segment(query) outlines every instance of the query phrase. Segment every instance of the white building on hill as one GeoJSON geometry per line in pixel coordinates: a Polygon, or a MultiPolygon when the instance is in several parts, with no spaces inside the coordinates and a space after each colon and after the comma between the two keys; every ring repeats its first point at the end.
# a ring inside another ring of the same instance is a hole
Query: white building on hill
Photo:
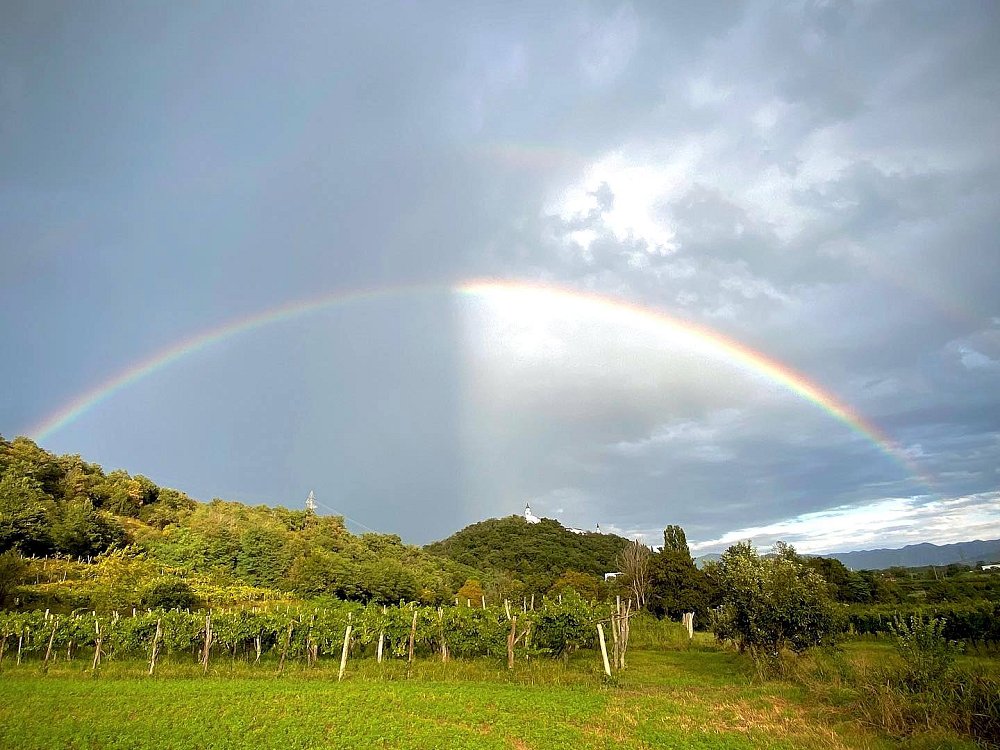
{"type": "MultiPolygon", "coordinates": [[[[530,503],[526,503],[523,515],[527,523],[532,524],[540,523],[541,519],[533,514],[530,508],[530,503]]],[[[566,530],[576,534],[599,533],[602,533],[599,522],[596,526],[596,532],[592,532],[588,530],[578,528],[566,527],[566,530]]]]}

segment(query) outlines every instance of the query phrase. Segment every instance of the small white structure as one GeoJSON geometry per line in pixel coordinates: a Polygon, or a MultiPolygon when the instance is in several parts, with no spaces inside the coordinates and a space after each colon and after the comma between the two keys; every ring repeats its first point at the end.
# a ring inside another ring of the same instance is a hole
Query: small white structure
{"type": "Polygon", "coordinates": [[[311,490],[305,502],[305,506],[307,511],[312,512],[316,512],[316,504],[314,492],[311,490]]]}
{"type": "Polygon", "coordinates": [[[604,574],[604,579],[607,583],[607,581],[613,580],[619,576],[621,572],[608,572],[604,574]]]}
{"type": "Polygon", "coordinates": [[[984,565],[982,567],[982,571],[993,570],[1000,570],[1000,563],[984,565]]]}
{"type": "Polygon", "coordinates": [[[533,514],[530,508],[530,504],[526,503],[524,513],[524,517],[526,522],[530,524],[535,524],[539,523],[541,519],[533,514]]]}

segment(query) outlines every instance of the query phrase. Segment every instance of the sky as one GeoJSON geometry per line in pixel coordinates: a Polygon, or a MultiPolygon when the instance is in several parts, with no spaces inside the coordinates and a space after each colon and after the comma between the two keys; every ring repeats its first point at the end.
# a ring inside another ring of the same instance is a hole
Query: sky
{"type": "Polygon", "coordinates": [[[714,3],[2,3],[0,15],[0,434],[32,436],[46,448],[146,476],[194,496],[301,507],[312,489],[323,512],[344,514],[354,532],[373,529],[425,544],[481,519],[532,510],[572,526],[612,531],[656,544],[666,524],[683,525],[695,553],[718,551],[746,537],[764,548],[780,538],[809,553],[1000,537],[1000,4],[871,2],[714,3]]]}

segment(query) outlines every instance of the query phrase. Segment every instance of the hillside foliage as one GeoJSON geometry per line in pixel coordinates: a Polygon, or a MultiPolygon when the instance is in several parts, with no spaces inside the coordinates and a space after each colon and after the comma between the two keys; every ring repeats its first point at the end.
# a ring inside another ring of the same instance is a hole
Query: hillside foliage
{"type": "Polygon", "coordinates": [[[218,499],[202,504],[177,490],[157,486],[151,479],[119,470],[109,472],[76,456],[54,456],[23,436],[10,441],[0,438],[0,552],[15,550],[26,556],[66,557],[84,561],[102,560],[104,564],[67,572],[60,581],[34,571],[40,586],[27,594],[40,604],[80,607],[110,603],[106,591],[115,591],[115,606],[140,605],[145,594],[139,587],[161,578],[160,591],[179,590],[174,580],[191,580],[196,591],[228,586],[283,592],[300,596],[332,595],[345,600],[388,602],[417,600],[432,603],[446,602],[475,571],[402,542],[397,535],[369,533],[355,536],[345,529],[343,518],[263,505],[253,506],[218,499]]]}
{"type": "Polygon", "coordinates": [[[593,533],[577,534],[568,530],[555,520],[543,518],[539,523],[529,524],[520,515],[488,520],[471,525],[443,540],[426,546],[425,550],[438,557],[487,571],[496,580],[506,579],[511,592],[542,593],[551,590],[568,570],[586,577],[575,579],[586,591],[596,593],[607,572],[617,572],[619,555],[630,542],[618,535],[593,533]]]}

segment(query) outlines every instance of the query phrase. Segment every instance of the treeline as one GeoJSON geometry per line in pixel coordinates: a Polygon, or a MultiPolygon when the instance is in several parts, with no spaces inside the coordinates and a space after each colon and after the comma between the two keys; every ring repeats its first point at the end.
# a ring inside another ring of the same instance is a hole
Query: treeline
{"type": "Polygon", "coordinates": [[[852,631],[858,634],[869,634],[880,635],[892,633],[895,623],[900,620],[907,621],[914,617],[925,619],[938,619],[943,621],[942,635],[949,640],[975,642],[1000,642],[1000,603],[982,600],[977,602],[949,603],[926,605],[884,605],[872,607],[853,607],[849,609],[848,620],[852,631]]]}
{"type": "MultiPolygon", "coordinates": [[[[675,619],[694,611],[699,628],[709,623],[709,613],[723,602],[724,593],[718,565],[695,566],[681,527],[667,526],[662,547],[657,553],[613,534],[574,534],[552,519],[529,525],[519,516],[482,521],[424,549],[404,544],[397,535],[348,533],[342,518],[277,507],[251,506],[220,500],[200,504],[179,490],[160,487],[146,477],[119,470],[107,472],[75,455],[54,456],[25,437],[8,440],[0,437],[0,552],[17,551],[0,559],[0,603],[65,610],[161,606],[172,598],[210,606],[235,602],[330,596],[347,601],[393,603],[403,600],[436,605],[453,601],[520,601],[574,591],[590,602],[627,594],[655,615],[675,619]],[[611,582],[603,580],[609,571],[622,574],[611,582]],[[25,563],[18,555],[48,559],[25,563]]],[[[854,607],[893,607],[902,613],[918,606],[1000,601],[1000,576],[957,565],[939,568],[850,571],[837,559],[796,555],[791,547],[781,546],[777,553],[816,573],[831,601],[854,607]]]]}
{"type": "Polygon", "coordinates": [[[828,583],[837,602],[868,605],[990,601],[1000,601],[1000,576],[983,571],[971,566],[956,564],[938,567],[907,568],[895,567],[884,570],[871,571],[867,570],[851,571],[842,562],[833,558],[802,556],[799,561],[819,573],[828,583]]]}
{"type": "MultiPolygon", "coordinates": [[[[134,572],[144,584],[162,575],[179,580],[211,578],[216,584],[274,589],[304,597],[325,594],[348,600],[390,602],[417,600],[432,603],[449,601],[464,581],[477,575],[475,570],[405,544],[395,535],[373,534],[353,535],[346,530],[342,517],[217,500],[200,504],[178,490],[159,487],[148,478],[119,470],[107,472],[75,455],[54,456],[23,436],[10,441],[0,437],[0,552],[15,550],[21,555],[94,559],[110,550],[129,548],[129,557],[148,560],[150,569],[134,572]]],[[[104,575],[97,571],[80,579],[103,579],[104,575]]],[[[131,591],[123,580],[116,590],[131,591]]]]}

